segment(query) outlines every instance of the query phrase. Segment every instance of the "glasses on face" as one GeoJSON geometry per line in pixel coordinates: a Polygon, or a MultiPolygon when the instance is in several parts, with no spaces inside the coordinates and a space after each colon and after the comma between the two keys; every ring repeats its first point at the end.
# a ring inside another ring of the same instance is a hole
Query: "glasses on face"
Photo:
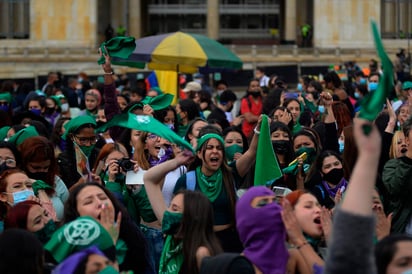
{"type": "Polygon", "coordinates": [[[146,137],[151,140],[155,140],[160,137],[154,134],[150,134],[146,137]]]}
{"type": "Polygon", "coordinates": [[[10,104],[8,102],[2,101],[0,102],[0,106],[7,106],[10,104]]]}
{"type": "Polygon", "coordinates": [[[1,166],[4,162],[6,165],[6,166],[11,167],[16,167],[16,161],[13,159],[4,159],[4,160],[0,158],[0,164],[1,166]]]}
{"type": "Polygon", "coordinates": [[[78,144],[80,145],[84,145],[91,144],[91,145],[96,144],[96,143],[98,140],[97,136],[87,137],[83,137],[75,136],[75,138],[78,144]]]}

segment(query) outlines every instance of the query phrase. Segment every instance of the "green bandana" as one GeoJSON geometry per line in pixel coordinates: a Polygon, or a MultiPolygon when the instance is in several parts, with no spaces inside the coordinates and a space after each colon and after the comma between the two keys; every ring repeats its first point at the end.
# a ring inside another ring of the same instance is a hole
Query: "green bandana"
{"type": "MultiPolygon", "coordinates": [[[[102,53],[108,54],[107,53],[105,49],[107,49],[108,53],[111,57],[115,57],[123,59],[126,59],[132,54],[136,47],[135,38],[133,37],[115,37],[107,41],[102,43],[100,47],[102,53]]],[[[102,55],[98,61],[98,65],[99,63],[101,65],[105,63],[105,57],[102,55]]],[[[111,62],[114,64],[120,64],[122,63],[118,63],[114,60],[111,62]]],[[[124,61],[127,63],[127,60],[124,61]]]]}
{"type": "Polygon", "coordinates": [[[9,142],[14,144],[17,147],[27,139],[31,137],[39,136],[39,135],[34,126],[30,126],[21,130],[16,133],[11,137],[10,136],[9,142]]]}
{"type": "Polygon", "coordinates": [[[9,103],[11,102],[12,98],[11,94],[9,93],[11,92],[2,92],[4,93],[0,93],[0,100],[3,100],[8,102],[9,103]]]}
{"type": "Polygon", "coordinates": [[[225,149],[226,159],[230,162],[232,162],[235,154],[238,153],[242,153],[243,151],[243,147],[239,145],[235,144],[234,145],[226,146],[225,149]]]}
{"type": "Polygon", "coordinates": [[[45,226],[41,229],[35,232],[34,233],[39,240],[44,244],[48,242],[57,228],[55,222],[52,220],[48,221],[45,226]]]}
{"type": "Polygon", "coordinates": [[[96,126],[96,122],[94,118],[90,116],[86,115],[82,116],[79,116],[73,119],[72,119],[67,123],[66,123],[64,127],[66,131],[65,132],[62,136],[62,137],[65,141],[66,139],[69,134],[74,132],[82,126],[88,124],[92,124],[95,128],[96,126]]]}
{"type": "Polygon", "coordinates": [[[176,245],[173,239],[173,236],[169,235],[166,238],[163,249],[162,254],[160,259],[159,274],[178,274],[182,265],[184,259],[183,256],[183,247],[181,242],[176,245]]]}
{"type": "Polygon", "coordinates": [[[197,146],[196,151],[200,151],[201,148],[204,143],[210,139],[214,138],[218,140],[221,144],[223,146],[224,146],[224,142],[223,138],[219,135],[214,133],[208,133],[198,138],[197,142],[197,146]]]}
{"type": "Polygon", "coordinates": [[[92,154],[91,153],[93,150],[95,146],[96,145],[85,146],[81,146],[79,145],[80,148],[83,153],[88,157],[92,154]]]}
{"type": "Polygon", "coordinates": [[[41,180],[36,180],[32,185],[33,191],[36,196],[38,195],[38,191],[41,190],[49,189],[53,189],[54,188],[43,181],[41,180]]]}
{"type": "Polygon", "coordinates": [[[72,254],[91,246],[96,245],[101,250],[105,250],[114,246],[112,238],[103,226],[97,221],[91,217],[87,216],[82,216],[71,222],[66,224],[57,230],[45,246],[45,249],[50,252],[54,259],[59,263],[72,254]]]}
{"type": "Polygon", "coordinates": [[[155,97],[150,97],[146,96],[142,101],[143,104],[146,105],[151,105],[149,106],[153,108],[153,110],[160,110],[165,108],[169,106],[173,100],[174,96],[170,94],[162,94],[155,97]]]}
{"type": "Polygon", "coordinates": [[[222,190],[222,172],[220,168],[215,172],[212,176],[208,177],[201,172],[201,168],[200,166],[196,168],[196,174],[197,182],[201,191],[206,195],[211,202],[214,202],[222,190]]]}
{"type": "Polygon", "coordinates": [[[8,131],[9,131],[11,127],[9,126],[5,126],[1,128],[0,129],[0,141],[4,141],[6,139],[8,131]]]}
{"type": "Polygon", "coordinates": [[[173,212],[166,210],[163,217],[162,222],[162,232],[167,235],[172,235],[176,234],[181,224],[183,216],[183,214],[179,212],[173,212]]]}

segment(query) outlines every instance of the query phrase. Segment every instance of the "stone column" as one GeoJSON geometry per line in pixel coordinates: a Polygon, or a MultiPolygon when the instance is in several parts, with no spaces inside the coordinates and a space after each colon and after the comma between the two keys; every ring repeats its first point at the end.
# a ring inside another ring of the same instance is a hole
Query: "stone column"
{"type": "Polygon", "coordinates": [[[128,27],[127,27],[129,35],[134,37],[137,39],[141,37],[142,35],[142,22],[141,24],[142,16],[142,5],[141,0],[129,0],[129,14],[128,27]]]}
{"type": "Polygon", "coordinates": [[[210,38],[214,39],[218,39],[219,37],[220,22],[219,17],[220,16],[219,9],[219,0],[208,0],[207,3],[207,36],[210,38]]]}
{"type": "Polygon", "coordinates": [[[290,43],[294,43],[296,40],[296,31],[297,27],[296,22],[296,0],[289,0],[285,1],[285,36],[284,38],[286,42],[290,43]]]}

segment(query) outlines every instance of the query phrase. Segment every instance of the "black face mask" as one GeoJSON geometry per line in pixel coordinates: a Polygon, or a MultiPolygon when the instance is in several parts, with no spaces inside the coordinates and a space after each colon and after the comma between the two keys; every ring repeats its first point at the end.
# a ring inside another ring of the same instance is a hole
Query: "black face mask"
{"type": "Polygon", "coordinates": [[[101,121],[97,121],[96,124],[97,124],[97,128],[98,128],[106,124],[106,122],[101,121]]]}
{"type": "Polygon", "coordinates": [[[323,180],[327,181],[328,182],[333,185],[337,185],[342,180],[343,176],[343,168],[334,168],[327,173],[323,175],[323,180]]]}
{"type": "Polygon", "coordinates": [[[290,151],[290,146],[289,141],[283,140],[275,140],[277,141],[272,141],[272,143],[273,149],[275,153],[283,155],[290,151]]]}
{"type": "Polygon", "coordinates": [[[45,182],[47,181],[47,178],[48,172],[33,172],[35,173],[29,172],[27,170],[27,174],[30,179],[41,180],[45,182]]]}
{"type": "Polygon", "coordinates": [[[55,112],[55,108],[46,108],[45,111],[46,114],[50,115],[54,113],[55,112]]]}
{"type": "Polygon", "coordinates": [[[261,96],[261,93],[259,92],[249,92],[250,95],[252,95],[252,97],[257,98],[261,96]]]}
{"type": "Polygon", "coordinates": [[[0,174],[4,171],[8,169],[9,169],[11,168],[7,166],[5,162],[4,163],[0,165],[0,174]]]}

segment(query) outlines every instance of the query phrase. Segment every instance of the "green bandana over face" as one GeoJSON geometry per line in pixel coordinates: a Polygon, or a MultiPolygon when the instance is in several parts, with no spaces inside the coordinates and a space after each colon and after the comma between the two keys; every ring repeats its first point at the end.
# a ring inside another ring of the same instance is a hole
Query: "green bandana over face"
{"type": "Polygon", "coordinates": [[[211,176],[209,177],[205,175],[201,172],[201,168],[200,166],[196,168],[196,174],[197,182],[201,191],[206,195],[211,202],[214,202],[219,195],[222,190],[222,172],[220,168],[211,176]]]}
{"type": "Polygon", "coordinates": [[[178,274],[182,265],[183,261],[183,254],[182,241],[177,244],[173,241],[173,236],[170,235],[166,237],[164,246],[160,260],[159,274],[178,274]]]}
{"type": "Polygon", "coordinates": [[[95,146],[96,145],[85,146],[81,146],[79,145],[80,148],[83,153],[88,157],[90,157],[91,153],[93,150],[95,146]]]}
{"type": "Polygon", "coordinates": [[[235,154],[238,153],[242,153],[243,151],[243,147],[239,145],[235,144],[234,145],[228,146],[225,147],[225,151],[227,160],[230,162],[232,162],[235,154]]]}
{"type": "Polygon", "coordinates": [[[173,212],[166,210],[163,217],[162,222],[162,232],[167,235],[173,235],[177,233],[183,217],[183,214],[179,212],[173,212]]]}

